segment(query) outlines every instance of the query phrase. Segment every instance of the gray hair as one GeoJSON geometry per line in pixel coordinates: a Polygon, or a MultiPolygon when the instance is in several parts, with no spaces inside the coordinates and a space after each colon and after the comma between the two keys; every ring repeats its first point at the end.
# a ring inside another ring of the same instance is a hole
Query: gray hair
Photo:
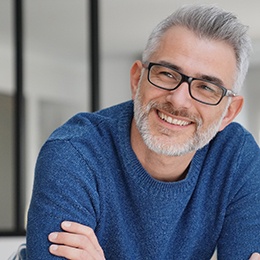
{"type": "Polygon", "coordinates": [[[251,40],[247,33],[248,27],[239,22],[239,21],[235,15],[216,6],[210,5],[188,5],[180,8],[160,23],[157,26],[152,32],[149,38],[145,49],[143,53],[142,60],[145,64],[156,51],[159,46],[161,38],[167,30],[175,26],[182,26],[194,32],[200,37],[215,40],[223,41],[229,44],[234,50],[236,58],[237,68],[237,73],[233,89],[235,92],[239,92],[243,84],[249,65],[249,58],[251,50],[251,40]]]}

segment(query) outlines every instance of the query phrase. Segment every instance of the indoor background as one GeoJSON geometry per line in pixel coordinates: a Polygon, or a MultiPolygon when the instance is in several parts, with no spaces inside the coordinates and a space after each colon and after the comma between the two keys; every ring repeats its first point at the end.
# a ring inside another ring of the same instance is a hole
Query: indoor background
{"type": "MultiPolygon", "coordinates": [[[[22,232],[17,231],[15,220],[17,212],[15,200],[20,196],[24,197],[24,203],[21,215],[25,216],[30,199],[33,179],[34,166],[40,147],[51,132],[70,117],[77,112],[92,110],[91,101],[90,72],[93,67],[91,62],[90,47],[90,0],[23,0],[23,9],[23,90],[25,110],[22,119],[24,132],[22,141],[23,161],[23,187],[18,194],[14,184],[16,176],[14,139],[15,133],[15,121],[14,117],[16,89],[15,85],[14,38],[14,10],[13,1],[7,0],[0,0],[0,251],[1,259],[6,259],[25,239],[22,232]]],[[[254,51],[252,55],[249,73],[242,93],[245,97],[246,102],[243,110],[237,120],[252,132],[258,143],[260,139],[260,86],[260,19],[259,15],[260,1],[256,0],[247,1],[241,0],[202,1],[140,0],[100,0],[98,16],[99,34],[99,83],[100,87],[99,108],[103,108],[130,99],[129,70],[133,61],[139,58],[149,35],[154,26],[178,7],[183,4],[196,3],[209,3],[216,4],[238,15],[241,21],[250,26],[249,32],[253,40],[254,51]]]]}

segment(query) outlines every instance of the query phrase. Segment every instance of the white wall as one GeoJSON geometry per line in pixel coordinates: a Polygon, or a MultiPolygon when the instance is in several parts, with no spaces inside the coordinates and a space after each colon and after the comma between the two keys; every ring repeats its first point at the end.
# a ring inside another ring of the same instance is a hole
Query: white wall
{"type": "Polygon", "coordinates": [[[122,55],[106,55],[104,54],[101,58],[101,73],[100,77],[101,91],[100,89],[101,98],[100,102],[102,108],[114,105],[121,102],[131,99],[131,95],[129,77],[130,73],[129,72],[132,64],[134,60],[134,55],[128,54],[122,55]]]}
{"type": "Polygon", "coordinates": [[[26,170],[28,187],[27,190],[27,201],[29,201],[31,194],[31,189],[33,177],[35,163],[37,155],[41,146],[50,133],[57,127],[64,122],[70,117],[77,112],[86,110],[88,106],[87,71],[86,63],[79,62],[79,63],[68,61],[59,60],[33,53],[28,53],[25,69],[25,73],[26,121],[26,170]],[[56,109],[46,110],[46,104],[51,108],[55,107],[56,109]]]}

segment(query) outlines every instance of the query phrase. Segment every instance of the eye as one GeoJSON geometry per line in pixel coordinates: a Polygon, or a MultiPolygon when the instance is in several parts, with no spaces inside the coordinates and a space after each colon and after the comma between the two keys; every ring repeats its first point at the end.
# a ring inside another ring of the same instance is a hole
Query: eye
{"type": "Polygon", "coordinates": [[[159,73],[163,76],[165,76],[169,78],[174,78],[173,74],[169,73],[171,72],[166,71],[162,71],[159,73]]]}
{"type": "Polygon", "coordinates": [[[158,77],[159,77],[163,80],[170,80],[174,82],[176,82],[180,80],[179,77],[180,76],[173,71],[167,70],[160,70],[159,73],[158,77]]]}
{"type": "Polygon", "coordinates": [[[208,95],[221,95],[221,89],[217,86],[213,84],[208,82],[200,81],[195,80],[193,86],[194,90],[195,90],[201,93],[201,94],[208,95]]]}
{"type": "Polygon", "coordinates": [[[178,83],[181,79],[181,76],[175,71],[171,69],[161,65],[154,65],[150,71],[150,79],[153,81],[160,81],[160,82],[156,84],[161,84],[161,82],[165,83],[174,84],[178,83]]]}
{"type": "Polygon", "coordinates": [[[202,90],[213,93],[217,92],[216,91],[215,87],[213,87],[209,85],[204,84],[200,84],[198,87],[202,90]]]}

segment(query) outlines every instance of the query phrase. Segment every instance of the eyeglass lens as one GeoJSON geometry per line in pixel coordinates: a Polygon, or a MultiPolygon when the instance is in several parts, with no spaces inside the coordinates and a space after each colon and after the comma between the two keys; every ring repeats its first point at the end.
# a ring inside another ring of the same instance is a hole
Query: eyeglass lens
{"type": "Polygon", "coordinates": [[[189,89],[191,97],[195,99],[204,103],[213,104],[217,104],[221,99],[223,95],[223,89],[220,87],[210,82],[204,80],[198,79],[194,79],[189,83],[187,79],[183,80],[184,76],[177,71],[169,68],[162,65],[157,65],[153,64],[150,68],[149,75],[149,81],[154,85],[160,88],[167,90],[173,90],[183,81],[187,81],[189,85],[189,89]]]}

